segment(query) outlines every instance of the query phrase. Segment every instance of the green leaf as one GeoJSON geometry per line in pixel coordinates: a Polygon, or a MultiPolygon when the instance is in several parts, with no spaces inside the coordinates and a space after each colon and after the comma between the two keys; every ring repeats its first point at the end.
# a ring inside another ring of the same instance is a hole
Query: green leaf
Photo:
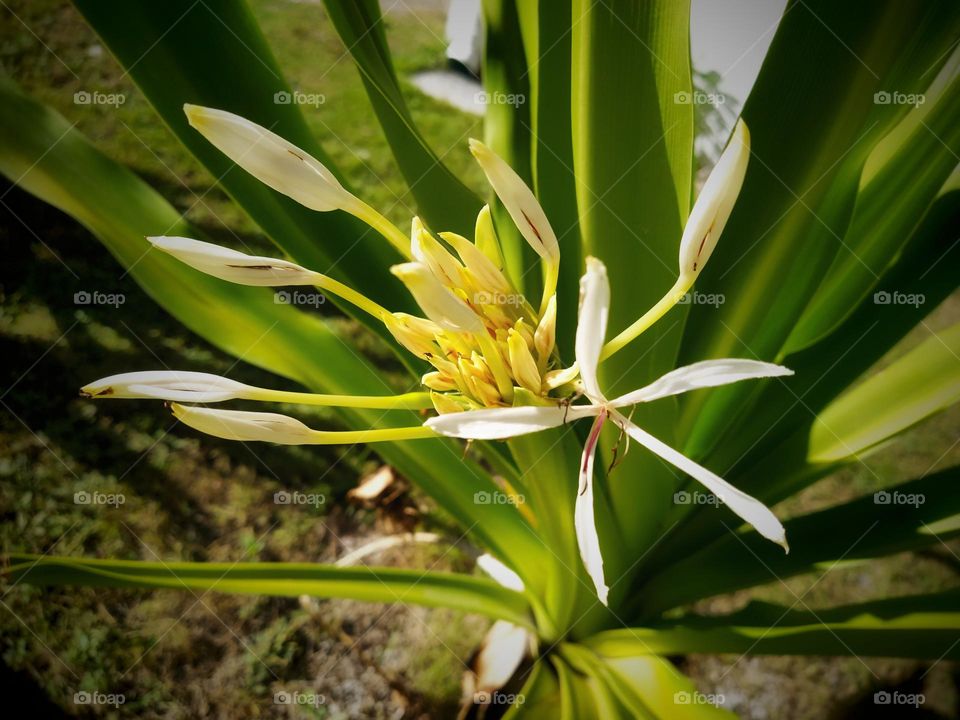
{"type": "Polygon", "coordinates": [[[956,77],[938,100],[929,96],[932,108],[924,107],[913,112],[925,114],[923,119],[915,123],[913,131],[859,194],[854,216],[839,253],[817,293],[790,337],[784,352],[790,353],[808,346],[825,336],[853,311],[871,290],[909,238],[938,192],[957,165],[960,146],[960,77],[956,77]],[[903,184],[904,177],[910,177],[910,183],[903,184]]]}
{"type": "MultiPolygon", "coordinates": [[[[611,286],[610,337],[632,323],[673,285],[678,273],[677,253],[683,225],[689,211],[693,160],[693,105],[677,100],[692,89],[689,41],[689,4],[665,0],[642,3],[620,0],[602,3],[574,0],[572,14],[572,63],[573,153],[583,253],[599,257],[606,265],[611,286]]],[[[598,493],[613,509],[614,523],[598,520],[598,525],[615,527],[622,540],[605,544],[605,562],[611,577],[620,577],[654,540],[675,482],[673,473],[654,455],[634,449],[607,480],[598,479],[598,493]]],[[[601,384],[610,397],[644,385],[674,367],[681,336],[683,311],[678,311],[600,366],[601,384]]],[[[633,420],[668,443],[672,441],[674,421],[673,405],[637,406],[633,420]]],[[[619,434],[606,430],[602,438],[603,462],[597,468],[610,466],[619,434]]]]}
{"type": "Polygon", "coordinates": [[[819,414],[811,429],[808,458],[811,463],[831,463],[864,453],[960,400],[960,323],[941,333],[935,333],[910,352],[837,399],[819,414]]]}
{"type": "MultiPolygon", "coordinates": [[[[691,312],[682,353],[683,363],[709,358],[746,356],[769,360],[776,358],[839,250],[851,217],[863,167],[874,146],[907,111],[906,105],[876,105],[874,95],[902,76],[900,62],[926,40],[921,32],[930,16],[944,16],[954,23],[960,10],[955,3],[942,2],[908,6],[889,0],[863,7],[826,0],[798,1],[789,3],[743,113],[752,135],[752,155],[743,189],[720,242],[698,284],[700,291],[724,295],[725,303],[719,307],[695,306],[691,312]]],[[[703,458],[729,428],[752,410],[757,387],[741,384],[713,392],[693,394],[684,400],[681,432],[687,434],[686,452],[703,458]]],[[[754,438],[731,439],[746,449],[754,438]]]]}
{"type": "Polygon", "coordinates": [[[598,653],[612,657],[637,654],[738,653],[753,655],[845,655],[946,660],[960,658],[960,592],[949,591],[940,594],[905,596],[828,609],[803,610],[756,602],[731,615],[703,617],[691,616],[657,626],[609,631],[597,635],[586,642],[598,653]]]}
{"type": "Polygon", "coordinates": [[[422,215],[434,229],[454,231],[468,237],[472,235],[475,219],[481,207],[481,200],[449,170],[430,148],[413,122],[404,100],[392,61],[383,26],[383,20],[377,0],[361,0],[357,2],[341,2],[337,0],[324,0],[324,6],[336,30],[359,69],[366,92],[393,153],[398,168],[403,175],[422,215]]]}
{"type": "Polygon", "coordinates": [[[807,572],[827,569],[841,561],[848,562],[913,550],[948,540],[960,533],[960,526],[955,521],[960,514],[960,497],[955,489],[960,476],[960,467],[954,467],[838,506],[790,519],[784,523],[791,552],[786,554],[753,531],[735,533],[731,523],[720,539],[674,563],[655,576],[637,593],[643,616],[648,617],[701,598],[729,592],[807,572]]]}
{"type": "MultiPolygon", "coordinates": [[[[516,4],[507,0],[482,0],[485,34],[482,75],[485,92],[492,98],[529,98],[531,90],[516,4]]],[[[494,101],[485,107],[484,142],[507,162],[529,186],[533,186],[531,170],[531,155],[530,108],[527,102],[512,104],[494,101]]],[[[491,196],[490,204],[507,271],[518,290],[533,298],[540,297],[542,285],[539,269],[539,257],[524,239],[499,200],[491,196]]]]}
{"type": "MultiPolygon", "coordinates": [[[[397,251],[363,223],[342,212],[316,213],[267,187],[239,168],[188,124],[182,108],[186,102],[230,111],[268,128],[309,153],[336,173],[336,168],[309,131],[297,105],[274,102],[276,92],[291,92],[251,12],[242,0],[170,0],[162,3],[145,0],[109,4],[90,0],[74,0],[77,7],[177,137],[274,242],[301,265],[331,275],[393,310],[411,310],[412,303],[400,284],[387,271],[390,265],[401,260],[397,251]]],[[[384,337],[389,335],[378,322],[369,325],[384,337]]],[[[149,234],[165,234],[165,226],[153,228],[149,234]]],[[[363,323],[371,322],[367,317],[357,316],[363,323]]]]}
{"type": "Polygon", "coordinates": [[[303,594],[328,598],[344,598],[383,603],[407,603],[435,607],[447,607],[505,620],[526,627],[532,627],[532,618],[523,595],[484,578],[456,574],[384,567],[342,567],[303,563],[275,563],[149,562],[27,555],[14,555],[9,558],[10,566],[4,570],[11,581],[39,585],[82,585],[129,588],[165,588],[296,597],[303,594]]]}

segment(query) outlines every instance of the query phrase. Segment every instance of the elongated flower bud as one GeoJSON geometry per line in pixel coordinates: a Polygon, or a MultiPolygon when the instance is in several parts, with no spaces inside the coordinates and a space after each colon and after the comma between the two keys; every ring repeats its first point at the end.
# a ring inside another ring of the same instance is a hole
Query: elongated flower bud
{"type": "Polygon", "coordinates": [[[177,402],[213,403],[239,398],[255,388],[229,379],[208,373],[184,371],[145,371],[119,374],[100,379],[83,387],[80,392],[84,397],[122,399],[141,398],[158,399],[177,402]]]}
{"type": "Polygon", "coordinates": [[[475,245],[500,270],[504,270],[504,262],[500,245],[493,223],[489,205],[485,205],[478,214],[475,226],[475,245]]]}
{"type": "Polygon", "coordinates": [[[228,440],[247,441],[261,441],[289,445],[308,444],[315,432],[303,423],[293,418],[282,414],[212,409],[172,403],[171,408],[175,417],[185,424],[201,432],[228,440]]]}
{"type": "Polygon", "coordinates": [[[424,359],[436,352],[435,336],[443,331],[436,323],[403,313],[384,314],[382,319],[388,330],[399,343],[413,354],[424,359]]]}
{"type": "Polygon", "coordinates": [[[680,246],[679,257],[680,276],[691,280],[699,274],[711,255],[729,218],[743,184],[750,154],[750,133],[743,120],[739,120],[727,146],[705,183],[696,201],[685,226],[680,246]]]}
{"type": "Polygon", "coordinates": [[[154,247],[172,255],[182,262],[202,272],[224,280],[244,285],[259,286],[312,285],[317,283],[317,273],[285,260],[247,254],[210,243],[182,237],[163,236],[146,238],[154,247]]]}
{"type": "Polygon", "coordinates": [[[333,174],[320,162],[306,152],[267,129],[237,115],[221,110],[188,104],[183,107],[190,124],[209,141],[238,165],[271,188],[314,210],[325,211],[352,208],[357,202],[356,198],[344,188],[333,174]]]}
{"type": "Polygon", "coordinates": [[[438,371],[432,371],[421,376],[421,384],[432,390],[443,392],[456,391],[458,387],[455,381],[442,373],[438,371]]]}
{"type": "Polygon", "coordinates": [[[541,318],[534,335],[534,345],[538,354],[538,359],[541,366],[545,365],[553,351],[555,346],[556,332],[556,317],[557,313],[556,298],[555,294],[550,297],[546,309],[541,318]]]}
{"type": "Polygon", "coordinates": [[[560,257],[559,245],[555,234],[542,208],[533,193],[516,172],[501,158],[481,142],[475,139],[469,139],[469,145],[472,153],[483,170],[490,184],[525,239],[541,257],[553,265],[558,265],[560,257]]]}
{"type": "Polygon", "coordinates": [[[485,332],[481,320],[467,304],[442,284],[424,264],[416,262],[394,265],[390,271],[404,283],[428,318],[445,329],[457,332],[485,332]]]}
{"type": "Polygon", "coordinates": [[[458,286],[462,264],[442,246],[430,233],[424,226],[419,217],[414,217],[412,221],[411,236],[411,255],[417,261],[427,266],[440,281],[449,286],[458,286]]]}
{"type": "Polygon", "coordinates": [[[491,293],[499,293],[508,294],[512,292],[511,286],[497,266],[473,243],[463,236],[450,232],[440,232],[440,237],[451,245],[457,252],[466,268],[482,290],[491,293]]]}
{"type": "Polygon", "coordinates": [[[508,347],[510,363],[514,377],[520,385],[533,393],[539,394],[541,387],[541,380],[536,362],[530,352],[528,346],[519,333],[511,329],[508,338],[508,347]]]}

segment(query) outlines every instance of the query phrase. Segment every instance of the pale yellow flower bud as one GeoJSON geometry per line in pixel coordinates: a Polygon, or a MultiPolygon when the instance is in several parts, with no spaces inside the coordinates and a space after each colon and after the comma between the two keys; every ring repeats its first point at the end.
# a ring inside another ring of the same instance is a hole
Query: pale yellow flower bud
{"type": "Polygon", "coordinates": [[[556,337],[556,295],[552,295],[534,334],[534,344],[537,351],[539,364],[541,368],[545,366],[554,350],[556,337]]]}
{"type": "Polygon", "coordinates": [[[447,288],[443,286],[426,265],[418,262],[412,262],[393,266],[390,271],[404,283],[428,318],[445,329],[457,332],[485,332],[480,318],[467,304],[447,288]]]}
{"type": "Polygon", "coordinates": [[[510,330],[508,340],[510,363],[513,372],[513,376],[521,386],[534,393],[540,393],[541,380],[536,362],[530,352],[527,344],[518,332],[510,330]]]}

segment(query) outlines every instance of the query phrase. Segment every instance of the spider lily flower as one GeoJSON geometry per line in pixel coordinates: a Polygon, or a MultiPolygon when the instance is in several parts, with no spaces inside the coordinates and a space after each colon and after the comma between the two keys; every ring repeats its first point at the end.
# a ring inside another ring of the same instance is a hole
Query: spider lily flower
{"type": "Polygon", "coordinates": [[[406,239],[403,233],[382,215],[345,189],[330,170],[310,154],[267,129],[237,115],[220,110],[185,103],[184,111],[191,126],[234,162],[269,187],[316,211],[343,210],[359,218],[380,232],[405,256],[407,252],[406,239]]]}
{"type": "Polygon", "coordinates": [[[686,222],[680,244],[678,263],[678,279],[672,288],[648,311],[604,346],[600,359],[605,359],[621,349],[647,329],[683,298],[693,285],[712,253],[731,214],[743,184],[750,155],[750,133],[744,121],[739,119],[727,145],[702,188],[686,222]]]}
{"type": "Polygon", "coordinates": [[[493,408],[441,415],[424,423],[442,435],[470,439],[503,439],[559,426],[569,421],[590,417],[594,419],[580,462],[578,495],[575,508],[575,524],[581,557],[602,602],[607,603],[608,587],[604,577],[602,555],[596,528],[593,504],[593,467],[601,430],[607,421],[612,422],[630,437],[678,469],[694,478],[763,536],[787,548],[784,528],[774,514],[759,501],[735,488],[721,478],[643,430],[620,412],[621,408],[701,388],[717,386],[746,379],[789,375],[793,372],[781,366],[756,361],[732,359],[704,361],[674,370],[647,386],[609,401],[601,390],[597,374],[606,332],[610,293],[605,266],[596,258],[588,258],[586,272],[581,281],[581,297],[575,349],[583,390],[590,403],[585,405],[563,405],[493,408]]]}
{"type": "Polygon", "coordinates": [[[351,303],[378,319],[387,312],[383,307],[340,282],[320,273],[312,271],[285,260],[261,256],[254,256],[210,243],[182,237],[158,236],[146,238],[154,247],[175,257],[182,262],[197,270],[221,279],[243,285],[256,286],[293,286],[312,285],[318,287],[351,303]]]}
{"type": "Polygon", "coordinates": [[[272,390],[252,386],[209,373],[186,371],[145,371],[120,374],[102,378],[83,387],[80,393],[85,397],[99,399],[157,399],[172,402],[215,403],[236,399],[293,403],[307,405],[383,409],[426,409],[433,406],[428,392],[414,392],[392,396],[368,396],[330,395],[272,390]]]}
{"type": "Polygon", "coordinates": [[[296,419],[282,414],[205,408],[171,403],[171,409],[174,416],[183,423],[201,432],[223,439],[241,441],[260,441],[286,445],[309,445],[346,444],[409,440],[436,437],[435,433],[425,426],[355,431],[322,431],[312,429],[296,419]]]}
{"type": "Polygon", "coordinates": [[[541,206],[533,193],[516,172],[501,158],[481,141],[470,138],[469,145],[471,152],[483,170],[490,184],[524,238],[545,262],[545,278],[541,312],[545,309],[546,304],[555,291],[559,272],[560,250],[557,238],[541,206]]]}

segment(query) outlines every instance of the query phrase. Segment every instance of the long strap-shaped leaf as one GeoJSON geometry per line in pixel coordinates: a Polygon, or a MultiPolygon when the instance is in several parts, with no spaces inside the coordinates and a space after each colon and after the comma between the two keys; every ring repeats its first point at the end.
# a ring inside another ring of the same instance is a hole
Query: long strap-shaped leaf
{"type": "Polygon", "coordinates": [[[230,563],[150,562],[22,555],[13,555],[5,572],[11,581],[39,585],[80,585],[135,588],[163,588],[296,597],[303,594],[329,598],[349,598],[372,602],[417,604],[432,607],[448,607],[467,612],[473,612],[532,628],[532,619],[524,596],[484,578],[456,574],[384,567],[343,567],[302,563],[230,563]]]}
{"type": "MultiPolygon", "coordinates": [[[[75,0],[75,4],[174,133],[231,196],[280,248],[302,265],[333,276],[391,309],[412,309],[411,301],[387,270],[400,257],[389,244],[359,221],[339,211],[316,213],[270,189],[239,168],[189,125],[182,109],[185,102],[231,111],[261,124],[318,158],[333,171],[337,170],[309,131],[297,105],[274,102],[275,93],[291,91],[268,45],[244,0],[177,0],[104,3],[93,0],[75,0]]],[[[167,227],[155,227],[149,234],[167,234],[167,227]]],[[[372,323],[373,329],[387,336],[382,327],[372,323]]]]}
{"type": "Polygon", "coordinates": [[[936,594],[899,597],[823,610],[802,610],[756,602],[731,615],[704,617],[686,617],[670,624],[603,632],[586,641],[587,645],[602,655],[615,658],[649,654],[714,653],[741,653],[755,655],[849,655],[948,660],[960,657],[960,593],[953,591],[936,594]]]}
{"type": "MultiPolygon", "coordinates": [[[[688,3],[659,0],[648,2],[574,0],[572,11],[572,67],[573,149],[577,199],[584,252],[598,257],[605,262],[615,303],[610,307],[610,333],[618,333],[658,300],[676,282],[679,239],[689,208],[692,178],[693,108],[680,99],[691,92],[688,3]]],[[[600,524],[617,526],[623,538],[604,559],[611,577],[620,577],[657,537],[657,529],[673,489],[673,474],[650,453],[630,452],[609,479],[609,503],[617,522],[600,524]]],[[[601,382],[611,396],[644,385],[675,366],[684,313],[682,308],[668,320],[657,324],[637,341],[601,364],[601,382]]],[[[634,420],[668,443],[675,432],[673,407],[655,407],[637,406],[634,420]]],[[[605,467],[611,463],[618,434],[610,430],[601,439],[605,467]]],[[[606,494],[607,484],[599,481],[599,495],[606,494]]]]}
{"type": "Polygon", "coordinates": [[[734,533],[732,525],[721,539],[671,565],[651,579],[637,595],[642,606],[642,614],[648,616],[703,598],[830,567],[832,563],[877,557],[933,545],[959,535],[960,528],[955,521],[960,514],[960,497],[955,489],[960,476],[960,467],[953,468],[890,488],[876,495],[869,495],[842,505],[788,520],[784,525],[792,550],[786,555],[754,532],[734,533]]]}
{"type": "Polygon", "coordinates": [[[405,103],[391,59],[378,0],[359,0],[348,2],[324,0],[327,13],[357,66],[371,104],[393,153],[398,168],[403,175],[422,215],[437,230],[450,230],[470,237],[476,216],[481,206],[480,199],[451,172],[428,146],[426,141],[415,126],[405,103]]]}
{"type": "MultiPolygon", "coordinates": [[[[899,60],[919,43],[930,15],[955,24],[960,16],[960,7],[949,1],[907,6],[891,0],[860,6],[826,0],[790,2],[743,113],[752,133],[751,157],[743,189],[718,247],[699,282],[700,290],[722,295],[726,302],[718,308],[693,307],[685,336],[683,354],[685,362],[706,358],[748,355],[767,360],[775,359],[838,252],[851,217],[864,164],[876,142],[908,111],[907,105],[878,105],[873,96],[900,74],[899,60]]],[[[700,458],[721,440],[722,431],[749,413],[757,390],[744,384],[684,400],[682,432],[688,432],[687,450],[700,458]]],[[[724,442],[739,442],[744,449],[753,441],[745,437],[724,442]]]]}
{"type": "MultiPolygon", "coordinates": [[[[97,151],[60,116],[18,93],[8,81],[0,85],[0,171],[23,188],[71,215],[93,232],[151,297],[188,327],[230,353],[298,381],[317,392],[362,395],[390,394],[377,371],[327,325],[290,307],[274,304],[270,290],[239,287],[198,273],[149,248],[144,236],[159,224],[185,234],[193,233],[177,212],[141,180],[97,151]]],[[[380,454],[434,498],[473,538],[513,566],[532,587],[543,581],[540,559],[546,551],[513,505],[476,503],[476,496],[499,491],[485,469],[462,457],[460,447],[443,439],[378,445],[380,454]]],[[[354,430],[418,425],[422,419],[414,413],[343,410],[342,417],[354,430]]]]}

